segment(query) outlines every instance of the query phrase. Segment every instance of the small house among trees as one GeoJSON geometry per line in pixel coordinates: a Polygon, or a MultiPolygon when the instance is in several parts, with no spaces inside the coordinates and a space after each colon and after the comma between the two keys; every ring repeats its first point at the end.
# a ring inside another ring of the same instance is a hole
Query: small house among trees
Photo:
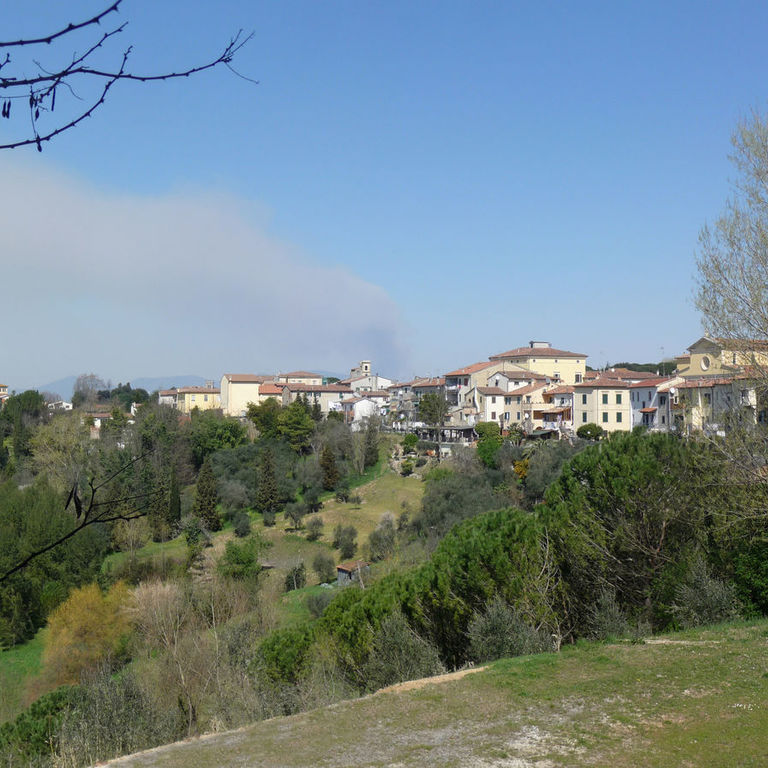
{"type": "Polygon", "coordinates": [[[370,570],[369,564],[365,561],[361,560],[357,560],[339,564],[336,568],[337,574],[337,586],[346,586],[354,582],[360,581],[361,574],[367,576],[370,570]]]}

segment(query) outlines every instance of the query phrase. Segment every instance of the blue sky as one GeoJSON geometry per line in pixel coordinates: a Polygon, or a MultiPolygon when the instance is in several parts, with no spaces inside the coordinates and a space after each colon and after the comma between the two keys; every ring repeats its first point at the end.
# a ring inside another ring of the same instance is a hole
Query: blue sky
{"type": "MultiPolygon", "coordinates": [[[[15,389],[90,370],[113,380],[186,372],[217,378],[225,371],[256,372],[303,368],[345,371],[364,356],[389,375],[438,374],[537,338],[590,355],[591,365],[679,354],[702,333],[691,299],[698,230],[718,215],[729,193],[729,138],[739,118],[766,106],[768,65],[764,44],[768,7],[765,3],[465,2],[194,2],[124,0],[122,12],[135,71],[159,71],[192,65],[215,53],[240,27],[255,34],[234,63],[256,86],[222,69],[185,81],[144,86],[122,82],[96,116],[39,152],[19,149],[0,157],[0,178],[14,179],[0,191],[4,275],[18,287],[6,308],[17,331],[0,343],[0,379],[15,389]],[[53,331],[57,344],[40,348],[53,331]]],[[[4,11],[4,36],[37,33],[100,8],[91,2],[41,2],[29,1],[4,11]]]]}

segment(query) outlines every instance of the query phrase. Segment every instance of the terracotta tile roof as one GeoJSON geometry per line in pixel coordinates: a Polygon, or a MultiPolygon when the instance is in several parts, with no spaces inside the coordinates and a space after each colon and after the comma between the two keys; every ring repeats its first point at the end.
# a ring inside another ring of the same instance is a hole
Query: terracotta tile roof
{"type": "Polygon", "coordinates": [[[445,377],[432,377],[434,378],[417,379],[412,383],[413,388],[424,388],[440,386],[445,386],[445,377]]]}
{"type": "Polygon", "coordinates": [[[510,393],[498,387],[492,387],[484,386],[486,387],[477,386],[477,392],[483,395],[499,395],[504,396],[510,393]]]}
{"type": "Polygon", "coordinates": [[[283,383],[278,383],[268,382],[261,385],[259,389],[259,395],[281,395],[283,390],[286,385],[283,383]]]}
{"type": "Polygon", "coordinates": [[[530,384],[512,390],[504,394],[511,395],[518,395],[527,394],[543,389],[546,385],[542,383],[537,384],[530,384]]]}
{"type": "Polygon", "coordinates": [[[178,390],[176,389],[170,389],[166,390],[160,390],[158,393],[159,396],[167,396],[176,395],[178,390]]]}
{"type": "Polygon", "coordinates": [[[587,358],[586,354],[557,349],[550,347],[532,347],[528,346],[514,349],[491,356],[489,359],[493,361],[502,359],[518,357],[525,358],[587,358]]]}
{"type": "Polygon", "coordinates": [[[665,384],[673,380],[671,377],[653,377],[636,382],[630,383],[630,388],[640,388],[655,387],[662,384],[665,384]]]}
{"type": "Polygon", "coordinates": [[[630,382],[619,379],[613,379],[606,376],[572,385],[576,388],[593,388],[612,389],[619,388],[623,389],[631,387],[630,382]]]}
{"type": "Polygon", "coordinates": [[[708,388],[718,385],[730,385],[736,382],[736,377],[723,377],[713,376],[709,377],[689,378],[678,384],[676,386],[681,389],[708,388]]]}
{"type": "Polygon", "coordinates": [[[264,375],[242,374],[224,374],[225,378],[232,383],[262,383],[274,380],[274,375],[264,375]]]}
{"type": "Polygon", "coordinates": [[[573,394],[574,390],[573,386],[568,386],[562,385],[549,390],[544,394],[548,395],[552,395],[573,394]]]}
{"type": "Polygon", "coordinates": [[[548,378],[545,374],[520,369],[518,370],[502,370],[489,374],[489,379],[495,376],[503,376],[510,380],[544,380],[548,378]]]}
{"type": "Polygon", "coordinates": [[[470,375],[486,368],[490,367],[495,364],[493,361],[487,361],[483,362],[480,362],[449,372],[444,375],[446,378],[450,376],[459,376],[470,375]]]}
{"type": "Polygon", "coordinates": [[[323,385],[292,383],[286,383],[283,388],[293,392],[305,392],[320,393],[324,392],[345,393],[353,393],[350,387],[338,384],[323,385]]]}
{"type": "Polygon", "coordinates": [[[657,411],[657,407],[647,407],[645,408],[641,408],[640,411],[642,413],[653,413],[657,411]]]}
{"type": "Polygon", "coordinates": [[[189,387],[185,387],[179,388],[175,391],[179,394],[220,394],[220,388],[211,388],[199,386],[191,386],[189,387]]]}
{"type": "Polygon", "coordinates": [[[391,396],[389,392],[380,390],[373,390],[371,391],[367,391],[362,393],[364,397],[373,398],[388,398],[391,396]]]}
{"type": "Polygon", "coordinates": [[[356,561],[350,561],[337,565],[335,569],[350,573],[355,571],[359,568],[364,568],[368,567],[369,563],[361,559],[356,561]]]}
{"type": "Polygon", "coordinates": [[[282,373],[278,375],[281,377],[286,377],[317,378],[322,380],[323,376],[322,375],[306,371],[292,371],[294,372],[282,373]]]}

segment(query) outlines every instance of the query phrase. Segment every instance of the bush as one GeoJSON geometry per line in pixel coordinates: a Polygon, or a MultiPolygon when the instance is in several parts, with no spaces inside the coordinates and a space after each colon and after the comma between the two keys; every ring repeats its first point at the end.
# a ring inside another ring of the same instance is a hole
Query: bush
{"type": "Polygon", "coordinates": [[[710,576],[705,560],[699,557],[692,563],[685,582],[678,587],[675,594],[675,602],[672,607],[673,616],[681,627],[687,628],[718,623],[733,620],[739,617],[741,607],[736,595],[735,589],[732,585],[710,576]]]}
{"type": "Polygon", "coordinates": [[[411,460],[406,460],[401,463],[400,472],[402,476],[406,477],[412,474],[414,470],[414,464],[411,460]]]}
{"type": "Polygon", "coordinates": [[[218,490],[218,494],[222,505],[227,512],[236,512],[245,508],[251,504],[251,498],[247,487],[241,482],[231,479],[225,479],[219,483],[218,490]]]}
{"type": "Polygon", "coordinates": [[[317,515],[314,515],[309,518],[306,524],[307,538],[310,541],[316,541],[321,537],[323,528],[323,518],[317,515]]]}
{"type": "Polygon", "coordinates": [[[551,640],[546,634],[527,625],[515,610],[502,599],[497,596],[486,608],[484,612],[476,612],[469,626],[470,653],[477,662],[485,662],[507,657],[551,651],[553,646],[551,640]]]}
{"type": "Polygon", "coordinates": [[[369,536],[368,545],[370,553],[370,560],[375,561],[383,560],[390,557],[394,554],[395,546],[395,527],[394,518],[391,513],[386,513],[382,518],[376,528],[369,536]]]}
{"type": "Polygon", "coordinates": [[[308,595],[306,603],[308,609],[313,618],[319,618],[333,598],[333,594],[327,588],[326,590],[308,595]]]}
{"type": "Polygon", "coordinates": [[[602,593],[598,602],[588,608],[587,617],[587,636],[596,640],[605,640],[611,638],[625,637],[629,632],[630,628],[629,623],[616,598],[615,591],[606,591],[602,593]]]}
{"type": "Polygon", "coordinates": [[[350,497],[350,489],[349,482],[346,478],[341,480],[335,489],[335,498],[337,502],[342,503],[348,502],[350,497]]]}
{"type": "Polygon", "coordinates": [[[274,509],[264,509],[262,515],[264,527],[271,527],[275,525],[276,519],[276,514],[274,509]]]}
{"type": "Polygon", "coordinates": [[[438,654],[436,647],[413,631],[402,613],[398,610],[383,619],[378,630],[374,636],[372,651],[362,671],[362,678],[367,689],[373,691],[385,686],[409,680],[440,674],[445,671],[438,654]]]}
{"type": "Polygon", "coordinates": [[[234,526],[234,534],[239,538],[246,538],[251,532],[251,523],[249,515],[243,512],[239,512],[233,520],[234,526]]]}
{"type": "Polygon", "coordinates": [[[63,718],[59,738],[59,752],[62,765],[92,765],[108,759],[176,740],[183,735],[183,723],[178,709],[157,706],[149,693],[142,688],[130,672],[113,677],[108,668],[104,668],[84,683],[78,703],[63,718]]]}
{"type": "Polygon", "coordinates": [[[428,460],[424,457],[419,457],[416,459],[415,466],[418,468],[426,465],[427,461],[428,460]]]}
{"type": "Polygon", "coordinates": [[[415,451],[419,441],[417,435],[412,433],[408,433],[403,437],[402,444],[403,448],[406,453],[410,453],[415,451]]]}
{"type": "Polygon", "coordinates": [[[286,592],[303,588],[306,584],[306,569],[304,563],[301,562],[287,572],[284,583],[286,592]]]}
{"type": "Polygon", "coordinates": [[[330,583],[336,580],[336,569],[334,559],[329,555],[323,552],[319,552],[314,558],[312,564],[313,569],[317,573],[320,583],[330,583]]]}
{"type": "Polygon", "coordinates": [[[576,432],[577,436],[582,439],[595,441],[600,439],[605,433],[602,427],[594,423],[588,423],[580,426],[576,432]]]}

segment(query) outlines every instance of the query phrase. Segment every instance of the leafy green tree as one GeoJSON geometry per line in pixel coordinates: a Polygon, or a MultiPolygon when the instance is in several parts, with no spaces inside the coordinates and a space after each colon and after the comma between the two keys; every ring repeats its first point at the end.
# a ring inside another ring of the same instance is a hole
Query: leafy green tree
{"type": "Polygon", "coordinates": [[[290,569],[286,575],[284,583],[286,592],[303,588],[306,584],[306,568],[303,561],[290,569]]]}
{"type": "Polygon", "coordinates": [[[216,483],[210,461],[206,460],[203,464],[198,477],[193,514],[197,516],[208,531],[218,531],[221,527],[221,521],[216,507],[217,503],[216,483]]]}
{"type": "Polygon", "coordinates": [[[333,450],[330,445],[326,443],[321,450],[319,462],[323,478],[322,482],[324,490],[331,490],[335,489],[340,479],[340,473],[338,468],[333,450]]]}
{"type": "Polygon", "coordinates": [[[408,453],[415,451],[418,443],[418,436],[413,433],[408,433],[403,437],[402,444],[404,451],[408,453]]]}
{"type": "Polygon", "coordinates": [[[259,432],[259,436],[264,439],[276,439],[280,436],[278,419],[282,409],[282,405],[274,398],[270,397],[260,404],[248,403],[247,417],[254,423],[259,432]]]}
{"type": "Polygon", "coordinates": [[[267,547],[266,542],[260,537],[252,534],[239,543],[232,541],[227,542],[224,553],[219,560],[217,566],[220,574],[225,577],[240,581],[257,582],[262,570],[259,558],[267,547]]]}
{"type": "Polygon", "coordinates": [[[299,501],[288,503],[285,508],[285,515],[293,524],[294,529],[297,530],[301,528],[302,522],[308,511],[307,505],[303,502],[299,501]]]}
{"type": "Polygon", "coordinates": [[[303,498],[304,502],[311,513],[317,513],[322,507],[322,502],[320,499],[322,489],[321,486],[313,484],[304,491],[303,498]]]}
{"type": "Polygon", "coordinates": [[[312,563],[313,570],[317,573],[318,577],[320,583],[330,583],[336,580],[336,569],[334,559],[328,554],[324,552],[318,552],[315,556],[312,563]]]}
{"type": "Polygon", "coordinates": [[[312,419],[304,402],[297,398],[293,403],[282,409],[278,417],[278,431],[280,436],[288,442],[297,453],[301,453],[309,449],[310,439],[315,429],[315,423],[312,419]]]}
{"type": "Polygon", "coordinates": [[[496,456],[503,442],[499,425],[495,422],[479,422],[475,428],[478,435],[477,451],[478,456],[486,467],[492,468],[496,467],[496,456]]]}
{"type": "Polygon", "coordinates": [[[386,513],[379,522],[375,530],[369,535],[368,544],[370,559],[374,562],[390,558],[394,554],[396,535],[394,516],[390,513],[386,513]]]}
{"type": "Polygon", "coordinates": [[[236,419],[225,417],[212,410],[199,411],[193,415],[190,428],[190,438],[193,457],[197,466],[201,466],[207,457],[219,450],[233,448],[246,442],[247,436],[245,427],[236,419]]]}
{"type": "Polygon", "coordinates": [[[594,441],[599,440],[605,433],[602,427],[594,423],[588,423],[580,426],[576,432],[577,436],[582,439],[594,441]]]}
{"type": "Polygon", "coordinates": [[[424,420],[424,422],[433,428],[435,432],[437,445],[437,454],[438,462],[440,459],[440,448],[442,436],[442,428],[449,411],[449,405],[444,396],[434,393],[427,393],[421,397],[418,407],[419,416],[424,420]]]}

